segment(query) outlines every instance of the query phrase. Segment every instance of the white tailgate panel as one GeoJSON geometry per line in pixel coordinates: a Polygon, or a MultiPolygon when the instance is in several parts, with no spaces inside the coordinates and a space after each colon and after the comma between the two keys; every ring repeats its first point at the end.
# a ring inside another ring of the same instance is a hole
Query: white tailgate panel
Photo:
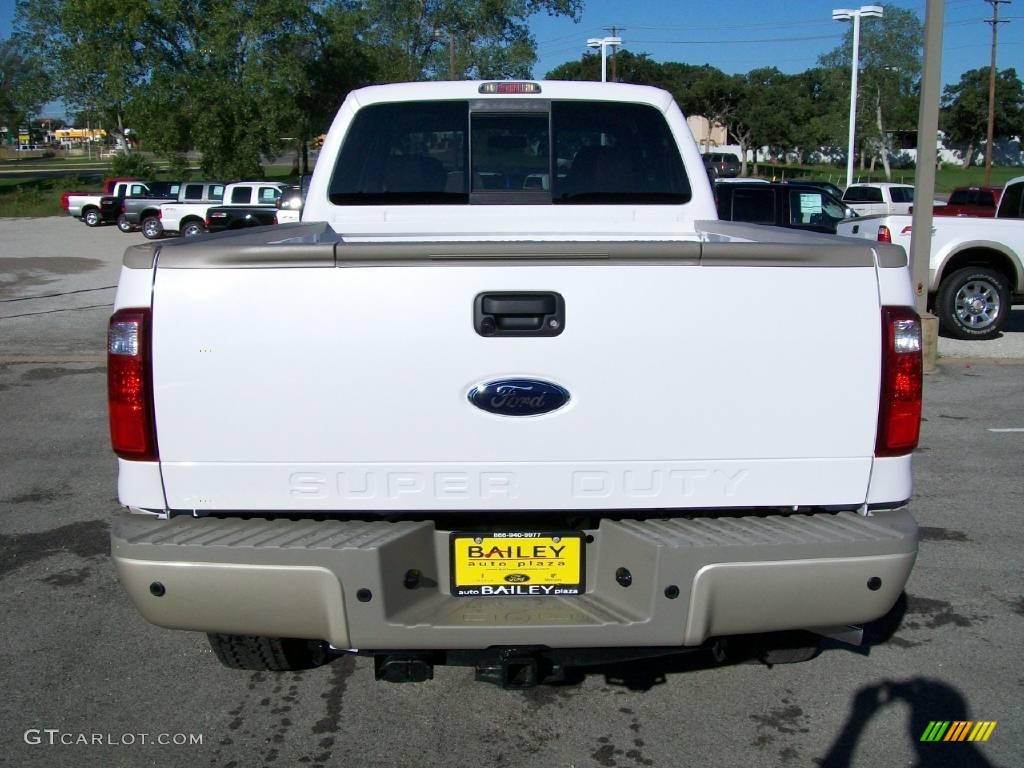
{"type": "Polygon", "coordinates": [[[672,266],[443,266],[317,269],[158,269],[154,303],[155,393],[158,439],[168,503],[172,509],[299,509],[636,508],[858,503],[866,498],[877,419],[880,327],[875,269],[672,266]],[[483,291],[558,291],[567,304],[565,332],[553,338],[483,338],[473,328],[473,298],[483,291]],[[477,383],[504,377],[540,378],[566,387],[572,400],[560,410],[537,417],[498,417],[471,406],[466,393],[477,383]]]}

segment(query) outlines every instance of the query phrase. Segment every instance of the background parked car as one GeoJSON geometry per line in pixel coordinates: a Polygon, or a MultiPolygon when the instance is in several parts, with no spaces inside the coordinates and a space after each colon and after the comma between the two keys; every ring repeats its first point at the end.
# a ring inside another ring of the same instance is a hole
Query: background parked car
{"type": "Polygon", "coordinates": [[[836,185],[828,181],[820,180],[792,179],[781,183],[790,184],[806,187],[812,187],[820,189],[827,192],[838,200],[842,200],[843,196],[843,190],[836,185]]]}
{"type": "Polygon", "coordinates": [[[862,183],[849,185],[842,196],[842,201],[860,216],[898,214],[909,214],[914,200],[914,187],[910,185],[884,182],[886,183],[862,183]]]}
{"type": "Polygon", "coordinates": [[[101,199],[121,198],[131,195],[145,194],[148,190],[147,184],[141,180],[128,178],[111,178],[103,181],[103,193],[63,193],[61,197],[61,205],[68,214],[83,221],[87,226],[94,227],[117,220],[119,207],[111,205],[101,207],[101,199]]]}
{"type": "Polygon", "coordinates": [[[205,232],[205,216],[208,208],[220,204],[226,192],[227,186],[221,182],[189,182],[184,185],[181,191],[181,202],[170,201],[160,204],[155,214],[148,214],[142,217],[141,226],[143,235],[149,239],[157,239],[165,235],[175,233],[190,237],[205,232]]]}
{"type": "Polygon", "coordinates": [[[302,210],[312,176],[308,174],[300,177],[299,186],[286,189],[276,203],[277,211],[276,218],[278,224],[300,222],[302,210]]]}
{"type": "Polygon", "coordinates": [[[719,215],[722,220],[736,221],[831,234],[835,234],[838,223],[854,216],[854,212],[845,206],[841,201],[822,189],[790,183],[728,183],[716,185],[715,192],[719,215]]]}
{"type": "Polygon", "coordinates": [[[1002,187],[982,186],[975,186],[971,187],[959,187],[954,189],[950,196],[946,206],[933,209],[933,216],[947,216],[994,217],[997,209],[1002,191],[1002,187]]]}
{"type": "Polygon", "coordinates": [[[703,156],[704,164],[713,178],[731,178],[739,176],[741,165],[739,157],[731,153],[708,153],[703,156]]]}
{"type": "Polygon", "coordinates": [[[280,223],[281,203],[286,197],[290,200],[298,200],[296,215],[301,209],[301,189],[297,186],[284,186],[276,187],[262,186],[249,189],[247,198],[244,190],[240,188],[233,190],[229,199],[251,200],[253,204],[231,204],[208,208],[205,219],[206,231],[211,233],[280,223]]]}

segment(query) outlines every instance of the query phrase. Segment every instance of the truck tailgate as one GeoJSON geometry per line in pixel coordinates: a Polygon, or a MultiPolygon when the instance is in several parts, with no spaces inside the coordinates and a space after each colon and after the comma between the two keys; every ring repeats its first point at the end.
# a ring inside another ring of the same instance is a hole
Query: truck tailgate
{"type": "Polygon", "coordinates": [[[204,259],[203,242],[164,249],[155,272],[153,300],[154,398],[161,465],[168,506],[180,510],[370,510],[374,511],[716,508],[755,506],[851,505],[864,502],[871,472],[879,394],[880,324],[877,276],[869,246],[792,246],[792,259],[769,259],[762,244],[690,243],[650,246],[650,258],[638,257],[645,244],[632,243],[599,256],[573,243],[561,244],[566,257],[503,259],[466,255],[446,259],[445,243],[426,244],[417,257],[380,258],[381,246],[338,246],[335,261],[265,259],[259,264],[204,259]],[[565,299],[564,331],[548,337],[486,337],[474,328],[474,298],[486,292],[554,292],[565,299]],[[496,415],[474,406],[467,395],[480,383],[519,378],[554,383],[568,392],[569,402],[553,412],[527,417],[496,415]]]}

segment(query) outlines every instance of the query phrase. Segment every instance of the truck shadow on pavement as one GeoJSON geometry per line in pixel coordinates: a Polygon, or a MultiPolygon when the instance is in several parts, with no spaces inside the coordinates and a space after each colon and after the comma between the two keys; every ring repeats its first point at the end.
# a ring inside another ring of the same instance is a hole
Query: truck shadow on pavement
{"type": "Polygon", "coordinates": [[[612,663],[567,669],[566,678],[561,684],[579,684],[587,675],[603,675],[608,685],[624,687],[633,692],[644,692],[667,682],[670,675],[683,674],[719,666],[755,663],[773,663],[763,659],[765,650],[782,651],[799,648],[808,650],[808,659],[813,653],[813,645],[820,645],[819,652],[843,651],[868,656],[874,646],[898,641],[895,635],[901,627],[908,608],[908,596],[903,592],[893,607],[884,617],[864,625],[863,641],[858,647],[804,632],[790,632],[747,638],[729,638],[723,646],[710,649],[701,649],[647,659],[612,663]]]}

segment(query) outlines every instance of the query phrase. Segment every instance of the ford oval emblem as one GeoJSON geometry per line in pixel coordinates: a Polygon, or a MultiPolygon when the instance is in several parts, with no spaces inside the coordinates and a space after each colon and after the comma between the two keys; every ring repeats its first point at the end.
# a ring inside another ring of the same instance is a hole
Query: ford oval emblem
{"type": "Polygon", "coordinates": [[[570,399],[569,391],[553,383],[534,379],[502,379],[483,383],[471,389],[468,396],[471,403],[484,411],[503,416],[532,416],[554,411],[565,405],[570,399]]]}

